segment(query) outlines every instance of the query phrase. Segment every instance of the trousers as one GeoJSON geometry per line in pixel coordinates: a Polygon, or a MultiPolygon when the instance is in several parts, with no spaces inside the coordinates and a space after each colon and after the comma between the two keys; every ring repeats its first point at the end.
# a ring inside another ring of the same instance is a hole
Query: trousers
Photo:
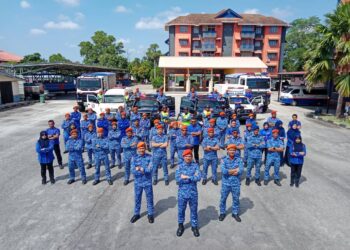
{"type": "Polygon", "coordinates": [[[39,164],[41,165],[41,176],[43,181],[46,181],[47,177],[46,179],[46,171],[47,169],[49,173],[49,177],[51,181],[54,180],[54,173],[53,164],[52,162],[50,163],[43,163],[39,164]]]}

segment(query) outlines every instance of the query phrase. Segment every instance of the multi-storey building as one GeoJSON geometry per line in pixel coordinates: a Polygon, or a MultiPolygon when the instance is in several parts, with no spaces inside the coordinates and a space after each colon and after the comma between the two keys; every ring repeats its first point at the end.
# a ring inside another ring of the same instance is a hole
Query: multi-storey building
{"type": "Polygon", "coordinates": [[[165,28],[169,33],[169,38],[165,41],[169,46],[168,56],[240,56],[244,57],[257,56],[268,66],[268,71],[272,77],[277,76],[277,73],[282,71],[283,59],[283,53],[285,42],[286,31],[288,27],[287,23],[273,17],[264,16],[259,14],[238,14],[231,9],[227,9],[215,14],[190,14],[186,16],[180,16],[166,23],[165,28]]]}

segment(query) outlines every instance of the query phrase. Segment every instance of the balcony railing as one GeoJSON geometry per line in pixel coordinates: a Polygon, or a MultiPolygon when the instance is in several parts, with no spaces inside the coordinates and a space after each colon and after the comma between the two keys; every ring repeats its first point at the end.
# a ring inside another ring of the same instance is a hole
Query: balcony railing
{"type": "Polygon", "coordinates": [[[202,44],[202,49],[201,47],[202,51],[215,51],[216,49],[215,44],[202,44]]]}
{"type": "Polygon", "coordinates": [[[255,51],[260,50],[262,50],[262,46],[255,46],[254,49],[255,51]]]}
{"type": "Polygon", "coordinates": [[[240,50],[243,51],[254,51],[254,46],[252,45],[244,45],[244,44],[240,46],[240,50]]]}
{"type": "Polygon", "coordinates": [[[241,32],[241,38],[249,38],[254,39],[255,37],[255,33],[253,32],[241,32]]]}
{"type": "Polygon", "coordinates": [[[192,38],[201,38],[201,34],[197,33],[193,33],[192,36],[192,38]]]}
{"type": "Polygon", "coordinates": [[[201,50],[201,46],[194,46],[193,45],[192,50],[201,50]]]}
{"type": "Polygon", "coordinates": [[[203,32],[202,35],[203,38],[215,38],[216,36],[216,32],[203,32]]]}

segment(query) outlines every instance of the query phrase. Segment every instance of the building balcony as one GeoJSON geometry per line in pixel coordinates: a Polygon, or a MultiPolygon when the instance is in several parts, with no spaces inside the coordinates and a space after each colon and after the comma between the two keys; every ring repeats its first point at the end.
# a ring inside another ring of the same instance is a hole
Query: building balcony
{"type": "Polygon", "coordinates": [[[264,37],[262,33],[258,33],[260,34],[255,34],[255,39],[260,39],[258,40],[263,39],[263,37],[264,37]]]}
{"type": "Polygon", "coordinates": [[[201,48],[202,51],[216,51],[216,47],[215,44],[203,44],[201,48]]]}
{"type": "Polygon", "coordinates": [[[200,39],[201,38],[201,34],[199,33],[192,33],[192,38],[195,39],[200,39]]]}
{"type": "Polygon", "coordinates": [[[262,46],[255,46],[254,49],[254,51],[261,51],[262,50],[262,46]]]}
{"type": "Polygon", "coordinates": [[[254,39],[255,37],[255,33],[253,32],[241,32],[241,38],[247,38],[254,39]]]}
{"type": "Polygon", "coordinates": [[[252,51],[250,52],[254,51],[254,46],[252,45],[241,45],[240,47],[240,51],[252,51]]]}
{"type": "Polygon", "coordinates": [[[202,35],[203,38],[216,38],[216,32],[203,32],[202,35]]]}

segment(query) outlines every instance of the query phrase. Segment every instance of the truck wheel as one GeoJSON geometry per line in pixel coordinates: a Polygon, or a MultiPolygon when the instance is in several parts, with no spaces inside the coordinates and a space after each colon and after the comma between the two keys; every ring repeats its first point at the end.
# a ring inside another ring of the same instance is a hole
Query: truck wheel
{"type": "Polygon", "coordinates": [[[291,105],[294,106],[298,105],[297,104],[297,102],[296,101],[292,101],[291,105]]]}
{"type": "Polygon", "coordinates": [[[265,113],[267,111],[268,107],[269,106],[263,106],[262,111],[262,113],[265,113]]]}
{"type": "Polygon", "coordinates": [[[80,105],[79,103],[79,111],[81,112],[85,112],[85,106],[84,105],[80,105]]]}

